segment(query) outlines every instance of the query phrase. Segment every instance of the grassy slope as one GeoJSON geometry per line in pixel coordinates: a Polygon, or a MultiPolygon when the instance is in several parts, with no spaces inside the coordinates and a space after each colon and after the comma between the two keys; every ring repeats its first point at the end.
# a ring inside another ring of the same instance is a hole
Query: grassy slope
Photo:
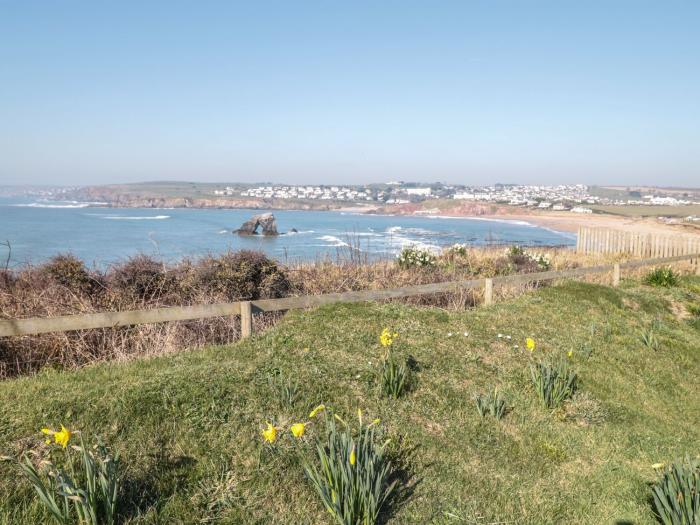
{"type": "MultiPolygon", "coordinates": [[[[0,384],[0,456],[40,442],[36,432],[42,425],[64,423],[91,434],[99,433],[120,450],[128,463],[126,511],[133,523],[196,523],[205,517],[220,523],[324,523],[327,519],[306,482],[293,452],[285,444],[279,453],[259,455],[259,430],[266,419],[302,419],[317,402],[324,401],[347,415],[361,405],[370,417],[378,416],[411,465],[414,493],[390,515],[389,523],[611,523],[620,520],[651,524],[648,483],[655,477],[649,465],[699,451],[700,435],[700,322],[678,318],[682,304],[699,303],[700,279],[693,278],[674,290],[658,290],[626,283],[620,291],[576,282],[541,290],[514,301],[468,312],[449,312],[396,305],[337,305],[310,312],[294,312],[275,328],[242,344],[123,364],[102,365],[68,373],[52,372],[0,384]],[[532,334],[540,344],[536,353],[563,353],[572,349],[585,396],[566,411],[551,413],[537,405],[529,383],[527,355],[522,350],[522,340],[532,334]],[[377,334],[386,325],[401,333],[398,351],[415,356],[419,364],[417,387],[406,398],[394,402],[379,398],[373,385],[378,353],[377,334]],[[503,389],[513,408],[502,422],[479,418],[471,396],[495,385],[503,389]],[[301,384],[301,400],[294,409],[282,409],[267,384],[267,373],[276,368],[295,376],[301,384]],[[661,349],[655,353],[639,344],[638,329],[659,318],[661,349]],[[587,345],[593,350],[589,359],[584,356],[587,345]]],[[[0,465],[0,523],[43,523],[25,482],[17,484],[9,465],[0,465]]]]}
{"type": "Polygon", "coordinates": [[[700,214],[700,205],[659,206],[649,206],[635,205],[623,206],[589,205],[594,211],[614,215],[618,215],[628,217],[657,217],[661,216],[670,217],[679,217],[684,218],[688,216],[700,214]]]}

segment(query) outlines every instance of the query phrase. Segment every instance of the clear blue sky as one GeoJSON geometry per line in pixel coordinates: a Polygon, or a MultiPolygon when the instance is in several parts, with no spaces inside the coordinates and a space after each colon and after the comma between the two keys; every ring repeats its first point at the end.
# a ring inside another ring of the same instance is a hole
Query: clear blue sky
{"type": "Polygon", "coordinates": [[[413,1],[223,2],[189,1],[88,2],[0,0],[0,183],[95,183],[164,179],[208,181],[364,182],[394,179],[475,183],[493,182],[700,185],[700,2],[696,0],[413,1]]]}

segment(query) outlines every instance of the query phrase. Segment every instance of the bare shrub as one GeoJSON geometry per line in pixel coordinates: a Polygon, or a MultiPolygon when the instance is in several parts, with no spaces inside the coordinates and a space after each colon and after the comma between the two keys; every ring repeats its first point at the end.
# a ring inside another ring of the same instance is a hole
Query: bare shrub
{"type": "Polygon", "coordinates": [[[261,253],[247,250],[235,252],[229,252],[217,257],[210,257],[203,259],[197,268],[197,282],[200,288],[228,300],[254,300],[264,298],[275,298],[287,296],[290,286],[289,280],[278,264],[261,253]]]}
{"type": "Polygon", "coordinates": [[[138,300],[155,300],[169,293],[169,289],[173,284],[163,263],[145,255],[138,255],[129,259],[125,263],[115,266],[109,273],[107,277],[110,286],[114,289],[138,300]]]}

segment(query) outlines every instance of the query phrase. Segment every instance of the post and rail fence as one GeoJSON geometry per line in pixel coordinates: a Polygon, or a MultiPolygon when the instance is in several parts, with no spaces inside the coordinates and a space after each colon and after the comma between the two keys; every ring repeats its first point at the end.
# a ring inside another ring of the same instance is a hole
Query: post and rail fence
{"type": "Polygon", "coordinates": [[[576,252],[584,254],[627,254],[640,257],[649,257],[653,258],[689,255],[700,253],[700,236],[647,234],[602,228],[582,227],[578,229],[576,252]]]}
{"type": "Polygon", "coordinates": [[[417,285],[393,289],[357,291],[316,295],[201,305],[169,307],[139,310],[70,315],[44,318],[0,319],[0,337],[37,335],[45,333],[120,327],[166,322],[190,320],[230,316],[240,316],[241,338],[250,337],[253,329],[253,313],[276,312],[314,307],[340,302],[353,302],[376,301],[474,289],[482,289],[484,293],[484,304],[493,304],[493,293],[496,286],[521,285],[612,272],[612,286],[618,286],[622,270],[687,261],[694,262],[696,275],[700,275],[700,249],[692,254],[637,260],[619,263],[580,268],[496,277],[417,285]]]}

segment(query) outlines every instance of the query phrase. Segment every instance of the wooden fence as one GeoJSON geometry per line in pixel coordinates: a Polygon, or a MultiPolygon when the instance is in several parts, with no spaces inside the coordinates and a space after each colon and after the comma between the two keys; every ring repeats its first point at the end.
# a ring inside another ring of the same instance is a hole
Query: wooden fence
{"type": "Polygon", "coordinates": [[[483,289],[485,305],[493,303],[493,291],[497,286],[518,285],[606,273],[612,273],[612,286],[618,286],[622,270],[685,261],[695,261],[695,274],[700,275],[699,251],[694,254],[639,260],[620,263],[573,269],[513,275],[500,277],[447,282],[412,286],[394,289],[362,291],[215,304],[159,308],[153,309],[62,316],[49,318],[35,318],[0,320],[0,337],[35,335],[44,333],[116,327],[227,316],[241,316],[241,338],[249,337],[252,332],[252,317],[254,313],[282,311],[314,307],[332,303],[373,301],[475,289],[483,289]]]}
{"type": "Polygon", "coordinates": [[[601,228],[580,227],[578,231],[576,250],[578,253],[591,254],[611,253],[616,254],[627,254],[640,257],[670,257],[700,253],[700,236],[668,235],[646,234],[601,228]]]}

